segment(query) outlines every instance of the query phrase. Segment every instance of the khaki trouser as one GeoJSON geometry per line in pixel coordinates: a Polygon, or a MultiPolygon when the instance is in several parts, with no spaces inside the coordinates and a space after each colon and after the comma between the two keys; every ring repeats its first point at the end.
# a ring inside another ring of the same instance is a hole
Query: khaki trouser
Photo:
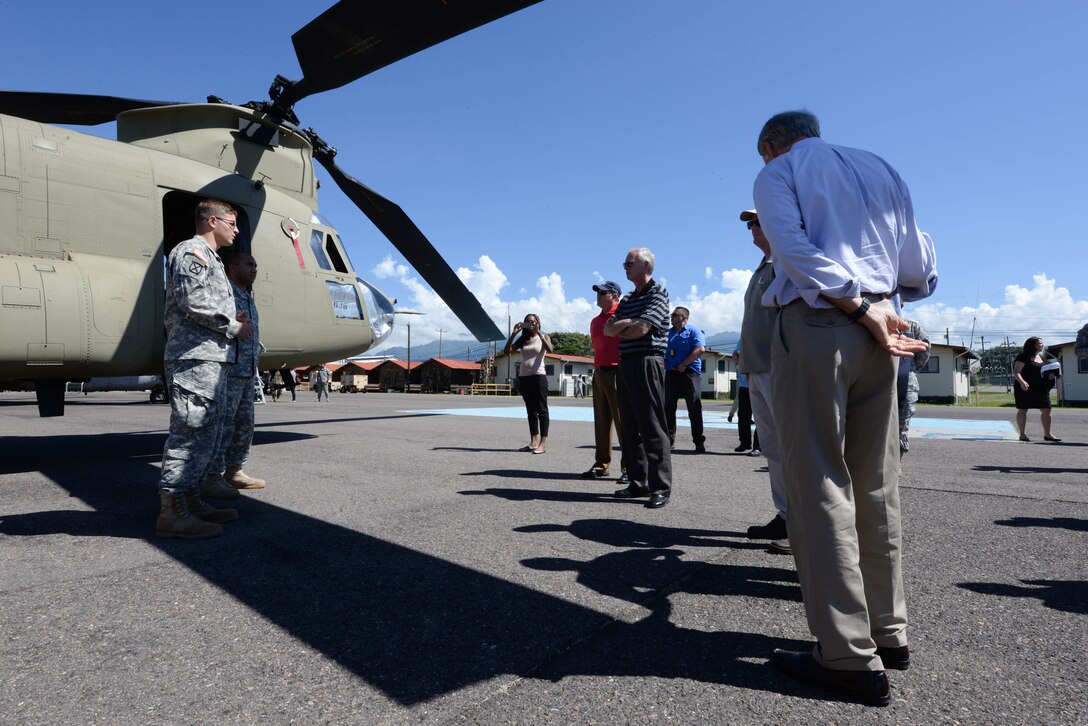
{"type": "MultiPolygon", "coordinates": [[[[779,436],[787,493],[787,527],[796,562],[809,627],[819,644],[813,655],[823,666],[840,670],[878,670],[883,668],[874,648],[905,646],[907,619],[901,568],[901,527],[898,488],[899,447],[895,382],[897,364],[862,325],[852,322],[838,309],[812,309],[800,300],[781,309],[772,342],[772,405],[779,436]]],[[[873,304],[890,309],[889,301],[873,304]]]]}
{"type": "MultiPolygon", "coordinates": [[[[607,474],[612,460],[612,428],[616,430],[617,442],[622,446],[621,422],[617,397],[617,372],[615,368],[608,369],[596,368],[594,372],[594,379],[592,389],[594,417],[595,449],[595,463],[593,468],[607,474]]],[[[626,471],[625,463],[621,457],[621,472],[626,471]]]]}
{"type": "Polygon", "coordinates": [[[746,374],[753,418],[756,425],[760,447],[768,467],[773,503],[779,515],[785,519],[787,498],[779,444],[778,439],[779,435],[771,406],[771,372],[751,373],[746,374]]]}

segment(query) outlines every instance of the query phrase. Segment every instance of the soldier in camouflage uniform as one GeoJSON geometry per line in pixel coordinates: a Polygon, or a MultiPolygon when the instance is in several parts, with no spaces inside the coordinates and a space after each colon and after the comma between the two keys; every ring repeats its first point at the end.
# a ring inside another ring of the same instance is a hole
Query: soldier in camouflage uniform
{"type": "MultiPolygon", "coordinates": [[[[915,413],[919,392],[919,384],[916,372],[926,366],[930,356],[930,348],[914,353],[913,358],[899,358],[898,399],[900,450],[901,457],[909,451],[909,440],[908,436],[910,421],[915,413]]],[[[917,321],[908,320],[909,330],[903,331],[903,335],[929,343],[928,333],[917,321]]]]}
{"type": "Polygon", "coordinates": [[[266,486],[266,481],[247,475],[242,468],[250,452],[254,431],[255,392],[257,388],[258,361],[262,347],[259,338],[259,317],[254,298],[250,290],[257,276],[258,266],[254,258],[248,253],[226,250],[223,256],[228,279],[231,285],[237,312],[246,314],[253,326],[253,337],[237,343],[237,360],[227,371],[226,390],[221,439],[216,455],[202,488],[204,495],[225,498],[238,497],[237,489],[260,489],[266,486]]]}
{"type": "Polygon", "coordinates": [[[232,245],[238,232],[236,211],[224,202],[206,199],[196,206],[196,236],[176,246],[169,255],[167,266],[165,323],[167,334],[165,365],[172,406],[169,435],[164,449],[160,485],[161,510],[156,523],[156,535],[161,537],[204,538],[222,534],[221,523],[238,518],[236,510],[211,508],[202,500],[200,488],[219,443],[227,368],[236,360],[236,340],[248,340],[254,329],[245,314],[236,314],[233,296],[217,251],[232,245]]]}
{"type": "Polygon", "coordinates": [[[311,378],[314,382],[314,387],[317,394],[317,400],[320,402],[324,396],[325,402],[328,402],[328,396],[330,388],[330,374],[327,368],[322,365],[314,372],[311,378]]]}

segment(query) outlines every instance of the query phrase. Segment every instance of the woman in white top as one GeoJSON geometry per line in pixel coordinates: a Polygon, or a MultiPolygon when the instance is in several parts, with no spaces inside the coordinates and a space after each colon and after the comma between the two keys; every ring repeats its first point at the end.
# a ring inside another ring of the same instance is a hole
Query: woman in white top
{"type": "Polygon", "coordinates": [[[529,445],[519,450],[538,454],[545,453],[547,436],[549,430],[548,385],[545,367],[545,355],[554,351],[549,335],[542,333],[539,316],[532,314],[527,314],[522,322],[516,323],[505,347],[506,354],[510,354],[514,350],[520,350],[522,359],[518,374],[519,388],[527,409],[529,428],[531,437],[529,445]]]}

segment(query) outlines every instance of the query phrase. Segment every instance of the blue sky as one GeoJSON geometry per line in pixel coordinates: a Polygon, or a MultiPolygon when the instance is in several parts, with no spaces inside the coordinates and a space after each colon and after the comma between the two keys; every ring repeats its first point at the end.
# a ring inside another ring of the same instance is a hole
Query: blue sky
{"type": "MultiPolygon", "coordinates": [[[[339,165],[406,209],[500,324],[536,311],[548,330],[585,330],[595,310],[590,285],[604,278],[624,282],[620,263],[630,246],[650,246],[674,303],[692,307],[692,322],[710,333],[739,329],[743,289],[760,256],[736,215],[751,204],[751,184],[761,165],[754,138],[766,117],[783,110],[805,107],[820,116],[825,140],[876,151],[898,169],[910,187],[920,224],[936,241],[941,279],[935,297],[908,309],[939,340],[948,328],[951,343],[1009,338],[1018,343],[1036,333],[1049,342],[1068,341],[1088,319],[1088,256],[1084,217],[1088,150],[1081,137],[1088,104],[1088,2],[910,2],[739,3],[722,0],[545,0],[540,4],[418,54],[346,86],[299,102],[296,113],[339,150],[339,165]]],[[[196,102],[213,93],[235,102],[263,99],[274,75],[300,76],[289,36],[325,8],[325,3],[217,3],[193,0],[183,7],[125,0],[76,6],[54,0],[0,4],[8,34],[0,88],[108,94],[196,102]]],[[[464,330],[385,240],[331,183],[324,184],[320,210],[339,227],[356,269],[406,308],[428,313],[412,321],[413,343],[462,337],[464,330]]],[[[388,345],[404,345],[405,329],[400,326],[388,345]]],[[[112,136],[111,125],[92,132],[112,136]]]]}

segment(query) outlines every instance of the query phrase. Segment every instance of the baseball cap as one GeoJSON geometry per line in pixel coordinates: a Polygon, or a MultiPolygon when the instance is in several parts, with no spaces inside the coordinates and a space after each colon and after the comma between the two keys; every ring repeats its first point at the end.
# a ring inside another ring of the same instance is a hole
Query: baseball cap
{"type": "Polygon", "coordinates": [[[618,284],[612,281],[606,281],[604,282],[593,285],[592,289],[596,292],[601,292],[618,295],[622,294],[618,284]]]}
{"type": "Polygon", "coordinates": [[[740,213],[740,221],[745,222],[754,220],[758,218],[757,211],[753,209],[751,210],[745,210],[740,213]]]}

